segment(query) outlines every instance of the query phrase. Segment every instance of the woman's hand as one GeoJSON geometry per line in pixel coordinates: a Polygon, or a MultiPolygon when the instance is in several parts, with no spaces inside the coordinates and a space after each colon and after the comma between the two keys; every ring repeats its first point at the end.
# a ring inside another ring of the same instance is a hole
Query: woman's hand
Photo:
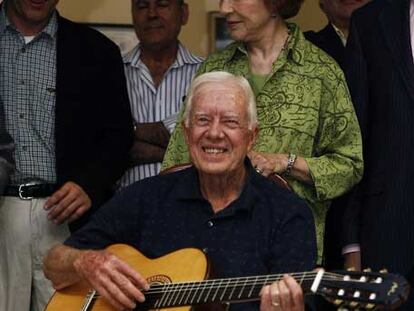
{"type": "Polygon", "coordinates": [[[290,276],[284,275],[282,280],[275,282],[270,285],[263,287],[261,293],[261,298],[260,311],[305,311],[303,293],[301,288],[299,284],[290,276]]]}
{"type": "Polygon", "coordinates": [[[282,174],[286,171],[287,165],[287,160],[288,156],[286,154],[266,153],[253,151],[249,151],[248,156],[253,166],[259,173],[266,177],[273,173],[282,174]]]}
{"type": "MultiPolygon", "coordinates": [[[[253,151],[248,152],[248,156],[252,164],[256,171],[266,177],[273,173],[281,175],[286,171],[288,164],[288,154],[270,153],[259,152],[253,151]]],[[[290,177],[300,181],[311,185],[313,184],[313,180],[310,174],[309,168],[307,163],[303,157],[297,156],[296,160],[291,168],[290,173],[290,177]]]]}

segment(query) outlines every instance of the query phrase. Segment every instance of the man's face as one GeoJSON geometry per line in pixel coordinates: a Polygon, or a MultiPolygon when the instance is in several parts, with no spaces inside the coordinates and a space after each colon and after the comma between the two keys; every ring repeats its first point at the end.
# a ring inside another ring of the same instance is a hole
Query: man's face
{"type": "Polygon", "coordinates": [[[248,118],[247,107],[244,94],[240,87],[232,83],[222,83],[208,82],[199,86],[193,98],[193,105],[190,114],[188,127],[184,126],[184,132],[190,155],[192,161],[200,173],[212,175],[223,175],[236,174],[243,169],[243,162],[248,152],[252,147],[256,136],[257,128],[248,129],[248,118]]]}
{"type": "Polygon", "coordinates": [[[19,31],[26,35],[32,35],[37,33],[41,31],[46,25],[59,0],[8,0],[7,14],[12,23],[16,26],[19,31]]]}
{"type": "Polygon", "coordinates": [[[151,49],[162,49],[176,43],[182,25],[186,25],[188,18],[188,8],[187,4],[180,5],[178,0],[132,0],[132,15],[137,36],[143,47],[151,49]]]}
{"type": "Polygon", "coordinates": [[[320,0],[320,4],[322,9],[328,17],[329,20],[335,24],[340,23],[338,24],[342,24],[347,21],[348,23],[353,11],[361,7],[371,0],[320,0]]]}

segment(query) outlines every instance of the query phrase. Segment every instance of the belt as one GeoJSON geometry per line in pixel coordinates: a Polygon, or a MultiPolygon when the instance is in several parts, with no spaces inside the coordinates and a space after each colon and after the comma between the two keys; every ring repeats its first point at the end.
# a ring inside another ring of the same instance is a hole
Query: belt
{"type": "Polygon", "coordinates": [[[57,185],[53,184],[38,184],[31,182],[27,183],[14,186],[7,186],[4,191],[3,196],[13,196],[18,197],[23,200],[29,200],[35,198],[42,198],[47,197],[54,193],[58,189],[57,185]]]}

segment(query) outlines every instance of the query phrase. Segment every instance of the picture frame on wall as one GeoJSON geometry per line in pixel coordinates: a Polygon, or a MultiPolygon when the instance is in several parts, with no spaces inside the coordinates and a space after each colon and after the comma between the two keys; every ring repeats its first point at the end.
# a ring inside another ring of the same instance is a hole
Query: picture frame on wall
{"type": "Polygon", "coordinates": [[[225,17],[216,11],[211,11],[213,12],[209,12],[209,19],[208,17],[209,23],[208,27],[209,39],[209,53],[214,52],[223,48],[234,41],[231,37],[226,24],[225,17]]]}
{"type": "Polygon", "coordinates": [[[121,53],[123,56],[136,46],[138,42],[133,25],[127,24],[117,24],[95,23],[86,23],[85,25],[97,30],[103,34],[119,46],[121,53]]]}

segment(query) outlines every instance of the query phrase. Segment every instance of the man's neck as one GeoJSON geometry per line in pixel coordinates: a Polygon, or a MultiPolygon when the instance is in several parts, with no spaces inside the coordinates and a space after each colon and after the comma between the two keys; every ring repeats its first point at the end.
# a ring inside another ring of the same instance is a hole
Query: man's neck
{"type": "Polygon", "coordinates": [[[154,84],[157,88],[161,82],[164,76],[164,75],[176,59],[178,50],[178,42],[175,44],[170,46],[163,49],[156,50],[154,49],[148,49],[142,46],[140,59],[146,66],[149,70],[154,84]]]}
{"type": "Polygon", "coordinates": [[[246,180],[246,169],[244,168],[235,174],[221,175],[210,175],[199,173],[200,187],[201,192],[206,200],[209,201],[215,213],[216,213],[225,208],[232,202],[236,200],[240,195],[245,184],[246,180]]]}

